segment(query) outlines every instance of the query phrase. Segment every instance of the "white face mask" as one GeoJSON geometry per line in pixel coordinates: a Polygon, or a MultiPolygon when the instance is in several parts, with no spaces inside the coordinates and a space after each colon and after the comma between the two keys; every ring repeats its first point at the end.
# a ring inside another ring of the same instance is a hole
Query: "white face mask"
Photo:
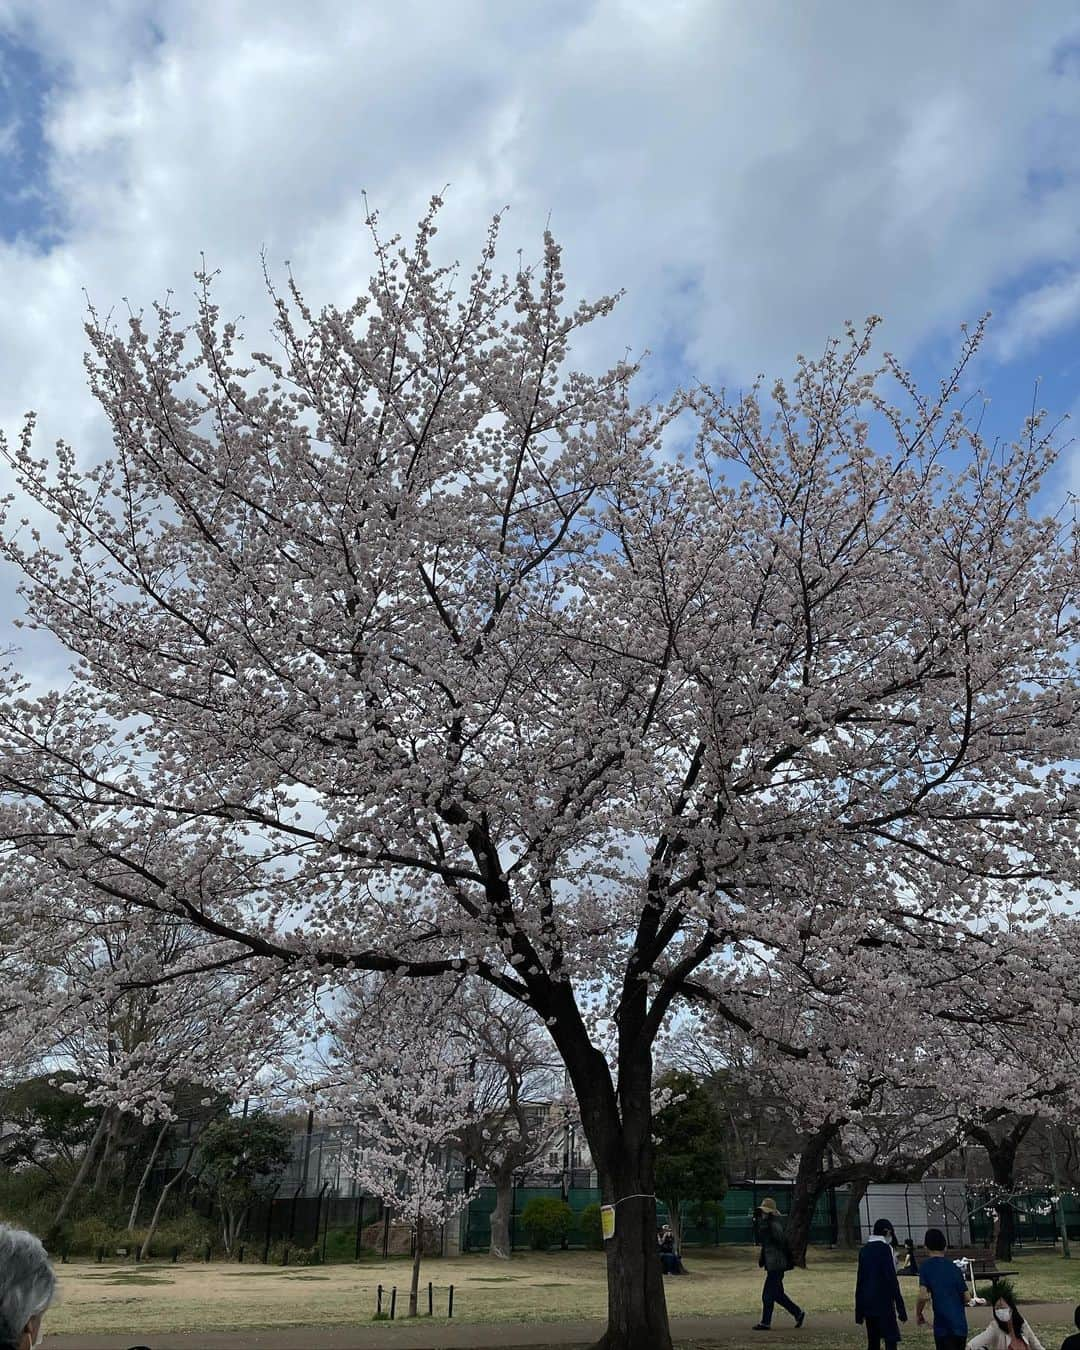
{"type": "Polygon", "coordinates": [[[997,1320],[1003,1324],[1011,1321],[1011,1310],[1006,1308],[1007,1309],[995,1309],[994,1314],[997,1320]]]}

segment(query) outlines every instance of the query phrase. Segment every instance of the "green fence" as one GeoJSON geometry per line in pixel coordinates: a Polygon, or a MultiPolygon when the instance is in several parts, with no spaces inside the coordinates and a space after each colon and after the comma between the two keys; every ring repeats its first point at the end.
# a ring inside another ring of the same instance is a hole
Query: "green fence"
{"type": "MultiPolygon", "coordinates": [[[[483,1187],[463,1217],[462,1250],[486,1250],[490,1242],[490,1216],[495,1206],[496,1192],[494,1187],[483,1187]]],[[[528,1201],[535,1197],[562,1196],[560,1188],[515,1187],[513,1193],[513,1206],[510,1229],[512,1246],[516,1249],[526,1249],[530,1244],[520,1221],[520,1215],[528,1201]]],[[[566,1197],[574,1215],[575,1221],[568,1239],[568,1246],[579,1248],[587,1245],[578,1221],[581,1213],[588,1205],[599,1202],[600,1190],[588,1188],[571,1188],[566,1197]]]]}
{"type": "MultiPolygon", "coordinates": [[[[1016,1213],[1016,1240],[1018,1246],[1053,1244],[1060,1238],[1059,1221],[1053,1193],[1050,1189],[1030,1190],[1015,1197],[1013,1202],[1016,1213]]],[[[989,1245],[993,1231],[993,1213],[981,1206],[977,1193],[973,1192],[970,1196],[972,1239],[976,1244],[989,1245]]],[[[1080,1199],[1072,1195],[1063,1197],[1067,1230],[1070,1238],[1080,1240],[1080,1199]]]]}
{"type": "MultiPolygon", "coordinates": [[[[747,1186],[732,1188],[720,1201],[723,1218],[708,1218],[701,1224],[684,1222],[683,1247],[753,1243],[753,1209],[765,1196],[772,1196],[783,1213],[790,1208],[790,1185],[773,1184],[759,1187],[747,1186]]],[[[462,1249],[466,1251],[486,1250],[490,1241],[490,1216],[495,1204],[495,1188],[484,1187],[462,1218],[462,1249]]],[[[835,1240],[836,1215],[842,1212],[846,1193],[842,1191],[821,1198],[815,1210],[810,1229],[810,1242],[827,1245],[835,1240]]],[[[521,1210],[535,1196],[562,1196],[559,1188],[514,1187],[511,1239],[514,1249],[526,1249],[529,1243],[520,1221],[521,1210]]],[[[601,1202],[599,1189],[571,1188],[566,1198],[576,1218],[568,1239],[568,1247],[582,1248],[587,1245],[577,1218],[588,1205],[601,1202]]],[[[658,1207],[659,1222],[666,1222],[667,1210],[661,1203],[658,1207]]]]}

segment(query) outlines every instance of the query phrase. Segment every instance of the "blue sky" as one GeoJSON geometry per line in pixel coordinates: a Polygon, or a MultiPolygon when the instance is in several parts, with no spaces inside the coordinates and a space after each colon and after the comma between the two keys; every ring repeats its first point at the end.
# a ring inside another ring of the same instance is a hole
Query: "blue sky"
{"type": "MultiPolygon", "coordinates": [[[[431,193],[450,185],[439,237],[449,255],[474,258],[491,212],[507,205],[505,265],[536,256],[545,222],[563,243],[571,291],[592,297],[625,286],[626,300],[579,354],[584,365],[651,348],[650,385],[698,377],[734,385],[787,372],[797,351],[812,353],[848,318],[885,315],[884,342],[931,380],[955,353],[959,325],[993,308],[996,319],[975,376],[990,396],[989,428],[1008,437],[1023,419],[1040,376],[1039,401],[1060,414],[1080,407],[1080,18],[1074,0],[1018,6],[975,0],[908,0],[897,6],[854,0],[526,0],[416,0],[348,6],[333,0],[231,0],[226,6],[205,0],[0,0],[0,424],[10,436],[27,407],[39,411],[42,446],[61,434],[89,457],[104,450],[104,425],[85,392],[82,370],[84,291],[102,308],[146,305],[172,287],[183,304],[202,250],[221,272],[221,303],[258,340],[267,318],[258,253],[280,272],[287,258],[313,300],[346,300],[365,284],[370,256],[362,223],[364,190],[388,227],[409,232],[431,193]]],[[[1066,454],[1054,494],[1080,484],[1079,457],[1066,454]]]]}

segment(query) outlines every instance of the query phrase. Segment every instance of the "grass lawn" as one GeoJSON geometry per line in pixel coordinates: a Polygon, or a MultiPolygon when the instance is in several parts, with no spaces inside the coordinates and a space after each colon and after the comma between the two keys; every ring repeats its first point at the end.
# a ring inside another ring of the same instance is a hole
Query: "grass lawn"
{"type": "MultiPolygon", "coordinates": [[[[56,1334],[198,1330],[205,1327],[211,1309],[215,1330],[371,1323],[377,1285],[397,1285],[399,1315],[407,1298],[410,1262],[400,1259],[308,1268],[218,1264],[60,1265],[60,1298],[48,1316],[48,1332],[56,1334]]],[[[455,1322],[538,1322],[604,1316],[606,1303],[603,1255],[589,1252],[519,1255],[507,1264],[478,1255],[425,1261],[421,1279],[436,1284],[436,1324],[445,1317],[447,1285],[455,1285],[455,1322]]],[[[761,1277],[752,1249],[728,1247],[687,1252],[688,1276],[665,1281],[671,1315],[745,1315],[750,1322],[758,1315],[761,1277]]],[[[809,1323],[798,1339],[804,1350],[845,1350],[848,1335],[832,1331],[824,1340],[812,1331],[813,1313],[851,1311],[855,1263],[849,1254],[814,1252],[810,1267],[788,1275],[787,1290],[810,1311],[809,1323]]],[[[1080,1298],[1080,1264],[1048,1254],[1018,1257],[1016,1285],[1022,1304],[1080,1298]]],[[[1031,1320],[1049,1348],[1067,1332],[1042,1326],[1035,1308],[1031,1320]]],[[[850,1346],[866,1345],[852,1324],[850,1346]]],[[[912,1321],[908,1343],[922,1343],[912,1321]]],[[[903,1282],[911,1304],[915,1301],[912,1282],[903,1282]]],[[[710,1350],[700,1341],[691,1350],[710,1350]]]]}

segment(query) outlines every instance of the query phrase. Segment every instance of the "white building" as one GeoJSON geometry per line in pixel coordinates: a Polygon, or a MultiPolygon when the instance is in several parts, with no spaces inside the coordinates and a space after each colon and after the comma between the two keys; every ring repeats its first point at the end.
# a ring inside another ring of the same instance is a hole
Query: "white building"
{"type": "Polygon", "coordinates": [[[873,1224],[879,1219],[888,1219],[901,1242],[910,1236],[917,1245],[921,1245],[927,1228],[941,1228],[951,1246],[967,1246],[972,1241],[966,1197],[967,1185],[961,1178],[927,1178],[919,1182],[871,1185],[860,1207],[860,1226],[864,1237],[872,1232],[873,1224]]]}

